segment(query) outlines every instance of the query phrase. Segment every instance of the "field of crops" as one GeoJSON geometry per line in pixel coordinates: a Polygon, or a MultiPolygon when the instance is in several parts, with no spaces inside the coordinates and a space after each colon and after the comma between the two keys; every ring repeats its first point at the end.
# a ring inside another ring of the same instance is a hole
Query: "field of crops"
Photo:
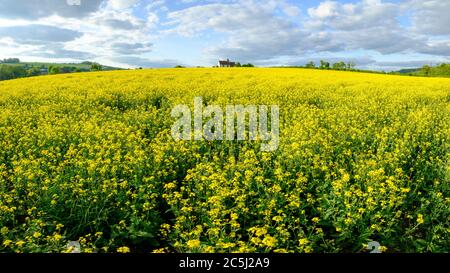
{"type": "Polygon", "coordinates": [[[385,252],[450,252],[450,79],[405,77],[345,72],[292,69],[163,69],[72,74],[0,82],[0,252],[71,252],[68,242],[79,241],[83,252],[364,252],[369,242],[378,241],[385,252]],[[278,105],[280,109],[280,141],[275,152],[261,152],[259,141],[174,141],[171,136],[171,109],[178,104],[193,105],[194,97],[202,97],[204,105],[278,105]]]}

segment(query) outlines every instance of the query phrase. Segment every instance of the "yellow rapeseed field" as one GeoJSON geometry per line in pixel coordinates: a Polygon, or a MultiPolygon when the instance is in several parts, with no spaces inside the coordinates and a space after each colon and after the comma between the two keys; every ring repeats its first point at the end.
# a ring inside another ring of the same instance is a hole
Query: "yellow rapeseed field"
{"type": "Polygon", "coordinates": [[[0,82],[0,252],[72,252],[69,242],[78,241],[83,252],[365,252],[369,242],[378,241],[386,252],[450,252],[450,166],[450,79],[408,77],[299,69],[237,69],[172,69],[87,73],[30,78],[0,82]],[[280,141],[277,151],[261,152],[258,141],[174,141],[171,136],[171,109],[178,104],[193,105],[193,97],[202,97],[204,105],[278,105],[280,109],[280,141]]]}

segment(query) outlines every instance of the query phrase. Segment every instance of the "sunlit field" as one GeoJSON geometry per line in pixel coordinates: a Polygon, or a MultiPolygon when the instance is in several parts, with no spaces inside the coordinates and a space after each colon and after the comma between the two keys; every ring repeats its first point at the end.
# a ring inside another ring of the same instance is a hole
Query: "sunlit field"
{"type": "Polygon", "coordinates": [[[450,79],[409,77],[300,69],[218,69],[172,69],[87,73],[40,77],[0,82],[0,252],[73,252],[68,242],[79,241],[82,252],[268,252],[368,252],[367,243],[378,241],[382,252],[450,252],[450,166],[450,79]],[[278,105],[280,110],[280,134],[278,150],[262,153],[259,141],[175,141],[171,135],[171,109],[178,104],[193,106],[194,97],[202,97],[204,105],[278,105]]]}

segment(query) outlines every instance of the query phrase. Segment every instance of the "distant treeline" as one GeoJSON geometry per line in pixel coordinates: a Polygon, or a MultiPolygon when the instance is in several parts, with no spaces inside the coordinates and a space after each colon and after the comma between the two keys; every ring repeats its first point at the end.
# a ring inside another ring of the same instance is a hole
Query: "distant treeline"
{"type": "Polygon", "coordinates": [[[20,59],[16,58],[5,58],[7,59],[0,60],[0,64],[3,63],[7,63],[11,64],[16,63],[20,63],[20,59]]]}
{"type": "Polygon", "coordinates": [[[238,67],[256,67],[252,64],[251,63],[243,64],[239,63],[241,62],[237,62],[235,66],[238,67]]]}
{"type": "Polygon", "coordinates": [[[83,72],[109,70],[115,69],[111,67],[106,67],[101,65],[97,63],[87,61],[79,64],[56,64],[34,63],[21,63],[18,58],[9,58],[7,59],[0,60],[0,81],[13,79],[43,75],[48,75],[83,72]]]}
{"type": "Polygon", "coordinates": [[[432,66],[426,65],[419,69],[403,70],[402,70],[397,73],[404,74],[405,74],[413,76],[436,77],[450,77],[450,64],[443,63],[436,66],[432,66]]]}
{"type": "Polygon", "coordinates": [[[349,71],[380,74],[399,75],[419,76],[426,77],[450,77],[450,64],[443,63],[436,66],[432,66],[426,65],[421,68],[409,69],[405,69],[397,71],[391,72],[368,70],[355,69],[356,64],[352,62],[346,62],[348,63],[342,61],[331,64],[332,63],[322,60],[316,65],[313,61],[309,62],[303,66],[282,66],[288,68],[304,68],[313,69],[336,70],[349,71]]]}
{"type": "Polygon", "coordinates": [[[321,59],[320,63],[316,64],[315,62],[311,61],[306,64],[303,66],[284,66],[282,67],[293,68],[302,68],[315,69],[332,70],[359,71],[355,69],[356,64],[353,62],[344,62],[342,61],[334,63],[331,63],[327,61],[321,59]]]}
{"type": "Polygon", "coordinates": [[[321,60],[319,65],[318,63],[317,67],[316,64],[312,61],[306,64],[305,67],[306,68],[314,68],[323,69],[330,70],[328,69],[339,70],[354,70],[356,64],[352,62],[347,62],[347,63],[342,61],[334,63],[333,64],[327,61],[321,60]]]}

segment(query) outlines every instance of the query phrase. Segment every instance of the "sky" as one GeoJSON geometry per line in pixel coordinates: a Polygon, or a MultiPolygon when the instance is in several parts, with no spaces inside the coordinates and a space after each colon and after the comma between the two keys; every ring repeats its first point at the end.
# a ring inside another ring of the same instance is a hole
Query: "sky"
{"type": "Polygon", "coordinates": [[[176,65],[193,66],[214,66],[221,58],[260,66],[303,65],[310,61],[318,62],[322,59],[332,62],[343,61],[356,63],[358,68],[390,71],[436,64],[450,61],[450,0],[344,0],[340,1],[316,0],[177,0],[0,0],[0,59],[18,57],[23,61],[66,62],[95,61],[102,64],[128,68],[143,67],[172,67],[176,65]]]}

